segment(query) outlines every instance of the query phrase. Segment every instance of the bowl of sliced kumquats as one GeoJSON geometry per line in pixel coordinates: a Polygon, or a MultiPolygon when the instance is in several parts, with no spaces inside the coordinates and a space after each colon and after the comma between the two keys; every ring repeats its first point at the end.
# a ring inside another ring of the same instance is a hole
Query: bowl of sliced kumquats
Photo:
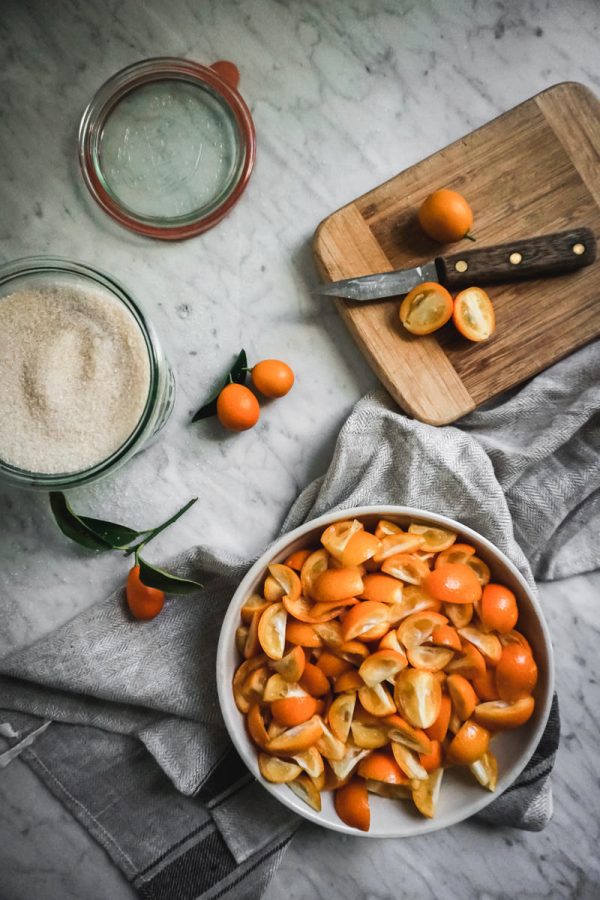
{"type": "Polygon", "coordinates": [[[380,837],[406,837],[446,827],[479,812],[515,780],[535,751],[549,714],[553,691],[553,660],[549,633],[538,603],[520,573],[505,555],[475,531],[442,515],[396,506],[372,506],[331,513],[303,525],[276,541],[248,572],[233,597],[223,623],[216,660],[219,701],[229,735],[252,774],[281,802],[314,823],[346,833],[380,837]]]}

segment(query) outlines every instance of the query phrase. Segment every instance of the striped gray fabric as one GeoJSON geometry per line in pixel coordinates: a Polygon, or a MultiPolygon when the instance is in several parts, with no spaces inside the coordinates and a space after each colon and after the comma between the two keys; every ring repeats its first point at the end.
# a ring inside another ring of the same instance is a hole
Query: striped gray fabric
{"type": "MultiPolygon", "coordinates": [[[[216,641],[223,614],[248,561],[214,556],[198,546],[171,563],[177,572],[201,579],[207,586],[197,597],[170,601],[160,618],[141,627],[127,617],[121,593],[82,614],[50,636],[0,661],[0,722],[8,723],[0,740],[10,747],[47,720],[53,722],[21,756],[96,838],[145,900],[196,900],[200,898],[259,898],[299,822],[252,780],[230,746],[217,707],[214,669],[216,641]]],[[[360,400],[341,432],[328,473],[303,491],[287,517],[284,531],[330,509],[378,503],[397,503],[445,513],[480,531],[510,556],[527,579],[562,577],[595,568],[600,564],[600,470],[597,464],[600,448],[600,344],[594,344],[554,366],[520,389],[462,420],[459,427],[433,428],[400,416],[382,391],[360,400]]],[[[559,718],[556,700],[543,739],[519,780],[480,815],[489,822],[534,830],[542,829],[553,813],[549,778],[559,740],[559,718]]]]}

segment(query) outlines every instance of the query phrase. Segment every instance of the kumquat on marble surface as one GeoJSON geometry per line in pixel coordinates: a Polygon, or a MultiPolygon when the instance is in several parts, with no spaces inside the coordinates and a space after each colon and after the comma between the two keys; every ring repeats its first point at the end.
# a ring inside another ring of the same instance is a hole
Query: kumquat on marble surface
{"type": "Polygon", "coordinates": [[[423,816],[434,818],[445,768],[463,766],[482,787],[495,791],[499,767],[492,748],[495,733],[523,725],[533,714],[537,667],[528,641],[517,629],[519,612],[515,595],[508,587],[490,581],[490,569],[470,545],[457,542],[457,535],[440,527],[414,523],[405,531],[391,521],[380,520],[373,533],[357,520],[335,522],[322,533],[320,545],[296,551],[282,563],[269,564],[261,592],[247,597],[236,633],[236,645],[242,659],[233,678],[234,699],[257,751],[260,774],[269,782],[286,785],[315,811],[321,811],[321,792],[333,790],[335,810],[343,822],[364,832],[370,829],[369,794],[412,803],[423,816]]]}

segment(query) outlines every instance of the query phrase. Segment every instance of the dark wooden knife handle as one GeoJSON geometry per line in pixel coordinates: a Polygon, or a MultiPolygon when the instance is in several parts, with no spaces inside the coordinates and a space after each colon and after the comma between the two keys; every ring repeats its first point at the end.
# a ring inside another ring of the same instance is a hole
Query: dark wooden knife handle
{"type": "Polygon", "coordinates": [[[488,247],[468,249],[456,254],[436,258],[435,262],[439,281],[450,290],[471,286],[500,282],[516,281],[565,273],[591,264],[596,256],[596,239],[591,229],[585,227],[488,247]]]}

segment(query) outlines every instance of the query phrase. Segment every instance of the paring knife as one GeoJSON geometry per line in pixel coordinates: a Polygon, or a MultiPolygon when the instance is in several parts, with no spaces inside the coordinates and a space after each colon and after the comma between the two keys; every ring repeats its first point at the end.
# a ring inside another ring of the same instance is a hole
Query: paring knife
{"type": "Polygon", "coordinates": [[[440,256],[431,261],[410,269],[398,270],[348,279],[321,285],[314,289],[313,293],[358,301],[371,301],[405,294],[418,284],[428,281],[437,282],[450,290],[493,283],[508,282],[563,274],[591,264],[596,259],[596,239],[591,229],[585,227],[488,247],[470,249],[448,256],[440,256]]]}

